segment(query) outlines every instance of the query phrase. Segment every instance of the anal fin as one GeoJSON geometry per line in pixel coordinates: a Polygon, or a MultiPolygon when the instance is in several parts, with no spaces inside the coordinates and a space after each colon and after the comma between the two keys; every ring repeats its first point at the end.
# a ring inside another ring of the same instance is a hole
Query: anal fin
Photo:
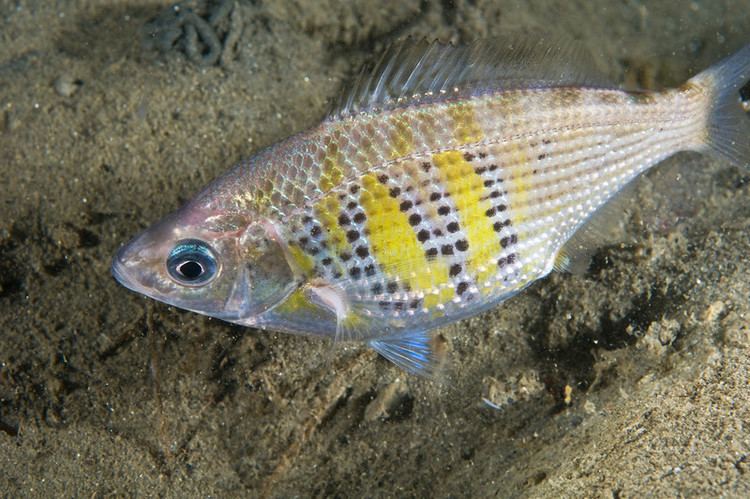
{"type": "Polygon", "coordinates": [[[446,355],[442,345],[436,344],[436,339],[432,334],[422,331],[418,331],[400,335],[370,340],[369,345],[381,355],[401,368],[410,373],[421,376],[431,378],[435,377],[440,367],[444,362],[446,355]]]}
{"type": "Polygon", "coordinates": [[[554,270],[571,273],[577,275],[585,275],[589,268],[592,257],[598,249],[610,243],[618,234],[622,235],[623,223],[628,217],[627,200],[631,199],[635,189],[636,181],[631,181],[609,199],[585,220],[558,251],[554,264],[554,270]]]}

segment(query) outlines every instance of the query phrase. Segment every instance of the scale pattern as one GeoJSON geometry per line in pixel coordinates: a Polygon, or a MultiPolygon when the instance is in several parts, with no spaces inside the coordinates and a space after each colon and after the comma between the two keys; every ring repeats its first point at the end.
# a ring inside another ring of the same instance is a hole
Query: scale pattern
{"type": "Polygon", "coordinates": [[[559,249],[592,213],[638,174],[677,151],[700,148],[705,141],[706,94],[703,88],[690,84],[662,94],[641,94],[610,90],[567,88],[507,91],[359,115],[328,120],[318,128],[261,154],[246,181],[257,188],[235,191],[234,207],[266,212],[284,225],[286,241],[295,260],[309,280],[323,280],[344,288],[351,302],[364,304],[368,315],[391,318],[408,317],[431,325],[435,319],[464,316],[506,297],[552,270],[559,249]]]}

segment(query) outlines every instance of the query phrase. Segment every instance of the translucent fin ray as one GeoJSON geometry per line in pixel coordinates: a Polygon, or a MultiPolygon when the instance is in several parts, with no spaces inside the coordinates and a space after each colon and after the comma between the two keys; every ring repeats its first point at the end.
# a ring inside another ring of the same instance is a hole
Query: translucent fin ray
{"type": "Polygon", "coordinates": [[[593,255],[596,250],[611,241],[610,234],[613,228],[622,224],[626,217],[628,212],[625,206],[626,202],[633,194],[638,176],[610,198],[605,204],[600,207],[586,220],[578,228],[557,253],[554,265],[555,271],[566,272],[577,275],[584,275],[588,270],[593,255]]]}
{"type": "Polygon", "coordinates": [[[711,89],[712,100],[707,123],[708,132],[707,145],[715,152],[739,166],[750,166],[750,105],[750,45],[747,45],[737,52],[691,79],[690,83],[707,86],[711,89]]]}
{"type": "Polygon", "coordinates": [[[503,37],[479,41],[466,46],[455,46],[439,42],[409,41],[394,44],[385,51],[373,65],[365,67],[348,92],[344,93],[328,115],[333,118],[343,118],[365,111],[390,109],[432,100],[450,94],[459,97],[506,89],[518,88],[566,86],[612,87],[611,82],[597,71],[589,55],[574,42],[503,37]]]}
{"type": "Polygon", "coordinates": [[[434,337],[429,333],[422,331],[418,331],[397,336],[369,340],[369,345],[381,355],[407,372],[424,377],[432,378],[436,376],[439,367],[443,362],[445,355],[438,351],[434,342],[434,337]]]}

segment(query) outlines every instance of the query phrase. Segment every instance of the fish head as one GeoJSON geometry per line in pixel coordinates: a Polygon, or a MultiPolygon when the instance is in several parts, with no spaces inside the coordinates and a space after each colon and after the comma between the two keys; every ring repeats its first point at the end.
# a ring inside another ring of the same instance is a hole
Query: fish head
{"type": "Polygon", "coordinates": [[[266,224],[245,213],[219,212],[200,206],[188,205],[142,232],[118,251],[113,260],[112,273],[118,282],[132,290],[173,306],[236,323],[253,326],[259,316],[286,298],[298,285],[277,241],[267,233],[266,224]]]}

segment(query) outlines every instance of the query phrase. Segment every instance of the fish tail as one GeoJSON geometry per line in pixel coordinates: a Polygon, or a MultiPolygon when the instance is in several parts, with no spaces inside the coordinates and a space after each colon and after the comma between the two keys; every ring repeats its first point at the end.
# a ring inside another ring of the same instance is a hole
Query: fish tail
{"type": "Polygon", "coordinates": [[[707,133],[706,144],[710,150],[740,166],[750,166],[750,44],[694,77],[688,83],[700,85],[710,90],[710,106],[708,112],[707,133]]]}

